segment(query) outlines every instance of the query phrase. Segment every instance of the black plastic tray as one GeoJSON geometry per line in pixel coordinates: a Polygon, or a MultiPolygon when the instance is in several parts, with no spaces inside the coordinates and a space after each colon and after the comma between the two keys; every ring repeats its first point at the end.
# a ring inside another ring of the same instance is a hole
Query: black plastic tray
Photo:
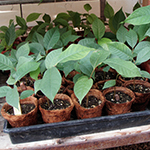
{"type": "Polygon", "coordinates": [[[7,121],[4,122],[4,126],[3,131],[6,133],[8,133],[13,144],[29,142],[36,141],[45,140],[55,138],[59,138],[72,136],[79,135],[94,133],[99,132],[108,131],[117,129],[121,129],[125,128],[138,126],[145,125],[150,123],[150,110],[148,109],[144,111],[134,112],[132,112],[124,114],[109,116],[103,116],[95,118],[86,119],[74,120],[66,121],[57,123],[45,124],[39,124],[25,127],[13,128],[11,127],[7,121]]]}

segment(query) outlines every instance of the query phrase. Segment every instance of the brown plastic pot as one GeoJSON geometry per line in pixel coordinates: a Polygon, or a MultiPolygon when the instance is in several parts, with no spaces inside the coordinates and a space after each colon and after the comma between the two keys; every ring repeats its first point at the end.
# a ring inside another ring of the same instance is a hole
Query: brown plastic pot
{"type": "MultiPolygon", "coordinates": [[[[149,102],[150,94],[150,93],[142,93],[134,92],[135,96],[135,101],[133,102],[132,109],[134,111],[138,111],[145,110],[149,102]]],[[[150,88],[150,83],[145,81],[137,80],[131,80],[129,81],[124,83],[123,86],[126,87],[127,87],[132,84],[136,84],[137,86],[137,84],[146,86],[146,87],[150,88]]]]}
{"type": "Polygon", "coordinates": [[[22,100],[20,100],[20,104],[34,104],[35,106],[35,108],[33,110],[26,114],[18,115],[11,115],[7,113],[8,110],[12,108],[12,106],[11,106],[7,103],[4,104],[1,110],[1,113],[4,118],[9,122],[12,127],[19,127],[33,125],[37,123],[37,116],[38,106],[38,102],[36,98],[32,96],[29,97],[22,100]]]}
{"type": "Polygon", "coordinates": [[[101,100],[102,102],[101,104],[93,108],[90,108],[90,109],[82,107],[78,102],[78,100],[74,93],[71,95],[71,97],[75,106],[75,108],[76,114],[78,119],[91,118],[98,117],[102,115],[102,110],[104,106],[105,102],[105,99],[101,91],[100,91],[96,89],[90,89],[89,94],[88,92],[88,96],[95,96],[96,98],[101,100]]]}
{"type": "Polygon", "coordinates": [[[133,102],[134,102],[135,98],[135,96],[133,92],[129,89],[125,87],[116,87],[118,86],[114,87],[111,87],[107,89],[106,88],[103,92],[104,98],[106,94],[109,93],[113,92],[115,89],[116,88],[116,91],[120,91],[126,94],[127,94],[132,98],[131,101],[129,101],[125,103],[118,103],[120,104],[114,103],[110,101],[105,98],[106,100],[106,111],[107,115],[113,115],[127,113],[131,111],[131,107],[133,102]]]}
{"type": "Polygon", "coordinates": [[[49,123],[60,122],[70,120],[71,112],[74,106],[74,105],[70,97],[65,94],[56,94],[55,98],[53,99],[60,99],[68,101],[71,105],[65,109],[49,110],[44,109],[40,106],[44,103],[49,99],[46,97],[40,98],[39,101],[39,109],[42,115],[43,120],[45,123],[49,123]]]}

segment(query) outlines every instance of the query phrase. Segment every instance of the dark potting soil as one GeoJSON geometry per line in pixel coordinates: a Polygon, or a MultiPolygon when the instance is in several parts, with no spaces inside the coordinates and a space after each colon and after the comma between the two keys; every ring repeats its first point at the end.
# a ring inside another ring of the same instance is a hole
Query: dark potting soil
{"type": "Polygon", "coordinates": [[[143,85],[137,84],[133,85],[135,84],[130,84],[132,85],[128,85],[127,88],[128,88],[134,92],[143,93],[143,94],[146,93],[150,93],[150,88],[143,85]]]}
{"type": "Polygon", "coordinates": [[[101,104],[103,102],[99,99],[98,99],[94,96],[88,96],[88,103],[87,101],[87,97],[84,98],[81,103],[81,106],[85,108],[93,108],[101,104]]]}
{"type": "Polygon", "coordinates": [[[147,78],[140,77],[130,78],[126,78],[122,77],[123,80],[127,81],[135,79],[136,80],[140,80],[145,81],[146,79],[147,78]]]}
{"type": "MultiPolygon", "coordinates": [[[[21,108],[22,114],[26,114],[33,110],[35,107],[35,105],[33,104],[21,104],[21,108]]],[[[11,108],[6,112],[9,113],[10,115],[14,115],[13,107],[11,108]]]]}
{"type": "Polygon", "coordinates": [[[54,99],[54,103],[52,103],[49,99],[49,104],[48,104],[47,100],[45,104],[44,102],[41,106],[43,109],[50,110],[63,109],[64,109],[70,106],[70,103],[66,100],[58,99],[54,99]]]}
{"type": "Polygon", "coordinates": [[[105,96],[106,99],[113,103],[120,104],[121,103],[125,103],[132,100],[132,98],[128,95],[120,91],[116,91],[116,93],[114,96],[114,92],[107,93],[105,96]]]}
{"type": "Polygon", "coordinates": [[[101,71],[97,71],[96,73],[95,71],[95,80],[94,81],[95,83],[102,80],[115,79],[116,78],[116,74],[115,73],[110,71],[106,72],[101,71]]]}

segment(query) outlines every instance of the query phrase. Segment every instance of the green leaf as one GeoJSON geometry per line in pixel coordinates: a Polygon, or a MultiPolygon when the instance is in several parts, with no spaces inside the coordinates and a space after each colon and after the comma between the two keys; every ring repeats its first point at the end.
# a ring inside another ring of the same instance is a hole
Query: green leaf
{"type": "Polygon", "coordinates": [[[82,78],[81,76],[75,84],[74,87],[74,92],[80,103],[80,105],[83,98],[84,98],[91,88],[93,84],[93,80],[92,79],[87,77],[88,76],[82,76],[82,78]]]}
{"type": "Polygon", "coordinates": [[[150,55],[150,48],[148,47],[143,48],[145,49],[141,49],[141,50],[138,54],[136,60],[136,64],[138,65],[142,63],[147,61],[148,59],[149,61],[150,55]]]}
{"type": "Polygon", "coordinates": [[[110,54],[108,51],[102,50],[97,50],[99,51],[94,51],[91,56],[90,60],[93,67],[94,68],[95,68],[103,62],[110,54]]]}
{"type": "Polygon", "coordinates": [[[89,5],[91,4],[89,4],[88,3],[84,5],[84,9],[88,12],[93,8],[89,5]]]}
{"type": "Polygon", "coordinates": [[[140,72],[142,77],[144,77],[150,79],[150,75],[147,71],[141,70],[140,72]]]}
{"type": "Polygon", "coordinates": [[[27,30],[26,20],[25,22],[24,18],[17,16],[16,17],[16,21],[19,26],[21,26],[21,29],[26,30],[27,30]]]}
{"type": "Polygon", "coordinates": [[[61,35],[61,39],[63,43],[64,47],[65,46],[70,42],[73,42],[81,36],[73,35],[71,34],[71,30],[68,31],[61,35]]]}
{"type": "Polygon", "coordinates": [[[35,54],[39,54],[40,52],[40,54],[45,56],[45,51],[43,46],[39,43],[30,43],[29,46],[30,51],[35,54]]]}
{"type": "Polygon", "coordinates": [[[139,26],[137,33],[139,37],[139,41],[141,41],[146,37],[146,33],[149,28],[150,28],[150,24],[147,24],[139,26]]]}
{"type": "Polygon", "coordinates": [[[45,95],[53,102],[55,95],[56,95],[60,88],[62,79],[61,75],[57,69],[58,68],[53,67],[49,69],[44,73],[44,74],[43,78],[41,82],[41,90],[44,94],[45,95]]]}
{"type": "Polygon", "coordinates": [[[17,60],[18,59],[20,58],[18,57],[24,56],[28,56],[29,52],[30,52],[29,43],[27,43],[25,44],[20,47],[19,48],[16,53],[17,60]]]}
{"type": "Polygon", "coordinates": [[[147,47],[150,47],[150,42],[148,41],[143,41],[139,42],[137,46],[135,48],[133,52],[137,54],[136,55],[143,49],[147,47]]]}
{"type": "Polygon", "coordinates": [[[38,76],[40,73],[40,68],[36,69],[35,71],[31,71],[30,73],[30,77],[35,80],[38,80],[38,76]]]}
{"type": "Polygon", "coordinates": [[[66,50],[62,52],[58,58],[59,62],[62,63],[73,60],[78,60],[83,58],[91,51],[95,50],[96,49],[86,47],[78,44],[71,44],[66,50]]]}
{"type": "Polygon", "coordinates": [[[13,44],[14,40],[15,42],[16,36],[14,23],[12,23],[10,27],[8,29],[5,34],[5,40],[8,46],[11,46],[9,45],[13,44]]]}
{"type": "Polygon", "coordinates": [[[92,23],[92,29],[96,38],[99,40],[102,38],[105,32],[105,28],[104,24],[101,20],[97,18],[98,19],[94,19],[96,20],[92,23]]]}
{"type": "Polygon", "coordinates": [[[27,22],[31,22],[36,20],[37,19],[38,19],[41,14],[42,13],[32,13],[28,15],[26,19],[27,22]]]}
{"type": "Polygon", "coordinates": [[[36,80],[34,83],[34,92],[35,94],[42,89],[41,88],[42,79],[38,79],[40,80],[36,80]]]}
{"type": "Polygon", "coordinates": [[[115,28],[113,23],[114,17],[114,16],[110,18],[109,21],[109,27],[112,33],[113,32],[115,35],[117,31],[115,28]]]}
{"type": "Polygon", "coordinates": [[[114,16],[112,22],[113,24],[113,28],[114,26],[115,30],[118,30],[121,24],[120,23],[125,20],[125,16],[122,10],[122,7],[114,16]]]}
{"type": "Polygon", "coordinates": [[[134,11],[142,6],[138,3],[140,2],[138,2],[134,5],[133,10],[134,11]]]}
{"type": "Polygon", "coordinates": [[[59,58],[59,56],[62,52],[62,48],[55,50],[50,52],[47,56],[45,60],[45,65],[47,69],[51,68],[55,66],[56,66],[59,61],[58,56],[59,58]]]}
{"type": "Polygon", "coordinates": [[[94,21],[94,20],[98,18],[95,14],[91,13],[93,14],[88,15],[87,20],[91,25],[94,21]]]}
{"type": "Polygon", "coordinates": [[[149,36],[150,38],[150,28],[146,31],[145,36],[149,36]]]}
{"type": "Polygon", "coordinates": [[[1,32],[2,30],[5,34],[8,29],[8,27],[6,26],[1,26],[0,29],[1,32]]]}
{"type": "Polygon", "coordinates": [[[15,80],[12,76],[13,75],[10,75],[6,82],[8,85],[14,85],[16,81],[15,80]]]}
{"type": "Polygon", "coordinates": [[[46,23],[50,23],[51,22],[51,18],[48,14],[44,14],[43,19],[46,23]]]}
{"type": "Polygon", "coordinates": [[[18,29],[16,32],[16,37],[18,37],[24,34],[26,30],[18,29]]]}
{"type": "Polygon", "coordinates": [[[108,2],[106,2],[104,10],[104,15],[106,18],[110,18],[114,16],[114,11],[112,7],[110,6],[108,2]]]}
{"type": "Polygon", "coordinates": [[[53,21],[55,24],[55,26],[62,25],[64,27],[65,27],[69,26],[68,21],[67,23],[66,19],[60,18],[58,18],[53,21]]]}
{"type": "Polygon", "coordinates": [[[116,85],[116,80],[108,80],[110,81],[106,81],[102,89],[105,89],[116,85]]]}
{"type": "Polygon", "coordinates": [[[34,94],[34,91],[32,90],[26,90],[22,92],[20,96],[20,99],[24,99],[34,94]]]}
{"type": "Polygon", "coordinates": [[[58,28],[53,28],[48,31],[46,33],[44,37],[44,46],[46,49],[47,50],[52,49],[58,41],[60,37],[60,34],[58,28]]]}
{"type": "Polygon", "coordinates": [[[32,60],[32,58],[27,58],[23,56],[19,57],[18,63],[16,67],[16,69],[15,80],[18,81],[19,80],[28,73],[30,73],[32,71],[36,70],[39,66],[40,64],[32,60]]]}
{"type": "Polygon", "coordinates": [[[140,77],[141,75],[139,71],[139,70],[136,65],[135,65],[130,61],[126,61],[119,58],[110,58],[106,60],[105,59],[104,63],[109,65],[111,68],[115,69],[118,73],[124,77],[140,77]]]}
{"type": "Polygon", "coordinates": [[[124,44],[119,42],[114,42],[106,44],[108,45],[108,48],[111,54],[113,54],[113,55],[122,59],[127,60],[133,59],[132,51],[128,48],[130,47],[128,47],[124,44]]]}
{"type": "Polygon", "coordinates": [[[5,97],[6,96],[8,91],[12,89],[8,86],[3,86],[1,87],[0,88],[0,97],[5,97]]]}
{"type": "Polygon", "coordinates": [[[138,8],[123,22],[135,25],[141,25],[150,23],[150,16],[149,18],[150,12],[150,5],[147,6],[138,8]]]}
{"type": "Polygon", "coordinates": [[[128,32],[126,28],[122,25],[121,25],[117,31],[116,35],[118,40],[120,40],[118,41],[124,43],[126,40],[126,35],[128,32]]]}
{"type": "Polygon", "coordinates": [[[108,38],[103,38],[99,40],[98,39],[98,43],[103,49],[108,50],[107,45],[107,43],[113,42],[108,38]]]}
{"type": "Polygon", "coordinates": [[[36,32],[33,34],[32,41],[33,42],[35,42],[41,44],[44,48],[43,38],[44,37],[40,34],[36,32]]]}
{"type": "Polygon", "coordinates": [[[8,57],[2,54],[0,54],[0,70],[12,70],[13,69],[14,70],[15,69],[12,63],[8,57]]]}
{"type": "Polygon", "coordinates": [[[128,43],[133,49],[136,44],[138,40],[138,37],[135,31],[131,29],[130,28],[129,32],[127,32],[125,36],[126,38],[127,43],[128,43]]]}
{"type": "Polygon", "coordinates": [[[17,88],[15,85],[14,88],[9,90],[7,93],[6,98],[6,102],[13,107],[17,108],[18,110],[19,108],[18,109],[19,102],[19,94],[17,90],[17,88]]]}

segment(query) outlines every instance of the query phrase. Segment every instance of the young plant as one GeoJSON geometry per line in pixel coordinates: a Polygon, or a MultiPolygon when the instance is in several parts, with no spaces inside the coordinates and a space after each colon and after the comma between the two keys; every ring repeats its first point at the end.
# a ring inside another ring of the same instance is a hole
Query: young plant
{"type": "Polygon", "coordinates": [[[28,90],[30,91],[24,91],[19,97],[19,92],[18,94],[16,83],[23,77],[27,74],[38,69],[39,65],[32,57],[28,55],[30,51],[29,45],[27,42],[26,44],[22,46],[17,50],[11,50],[11,54],[10,56],[6,56],[2,54],[0,54],[0,70],[4,70],[2,71],[9,70],[10,72],[10,73],[9,77],[6,82],[6,83],[11,86],[4,86],[0,87],[0,97],[6,97],[6,102],[11,105],[14,109],[15,116],[16,115],[20,115],[21,113],[21,109],[19,101],[19,99],[23,99],[33,94],[35,92],[28,90]],[[14,88],[11,88],[12,87],[14,88]]]}

